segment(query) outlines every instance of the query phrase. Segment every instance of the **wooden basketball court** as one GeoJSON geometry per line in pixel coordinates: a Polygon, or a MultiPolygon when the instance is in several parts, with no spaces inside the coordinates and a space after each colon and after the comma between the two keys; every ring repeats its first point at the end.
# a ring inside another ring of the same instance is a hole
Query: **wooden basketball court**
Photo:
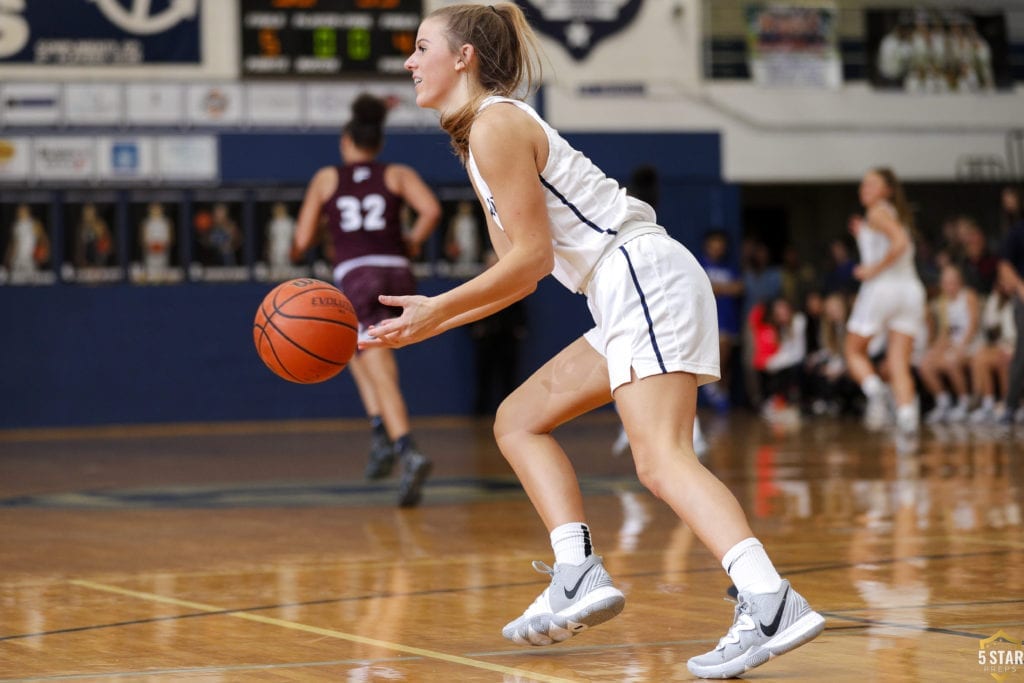
{"type": "MultiPolygon", "coordinates": [[[[0,432],[0,681],[690,681],[685,659],[711,648],[732,622],[727,576],[685,526],[635,482],[630,460],[609,455],[618,428],[614,413],[602,412],[561,429],[560,435],[583,478],[596,548],[628,599],[620,617],[558,646],[526,649],[504,641],[499,631],[543,590],[547,577],[531,570],[531,559],[551,560],[547,535],[493,444],[486,420],[438,419],[416,421],[418,443],[437,463],[422,508],[395,509],[395,481],[369,484],[360,480],[368,440],[364,423],[344,421],[0,432]]],[[[1024,636],[1024,550],[1021,452],[1008,435],[985,430],[923,431],[918,443],[895,443],[891,437],[866,433],[855,421],[823,419],[785,427],[742,414],[704,419],[713,448],[707,464],[734,489],[781,572],[827,617],[827,630],[816,641],[747,675],[754,680],[859,681],[1024,681],[1024,665],[985,668],[979,661],[1005,661],[1024,636]]]]}

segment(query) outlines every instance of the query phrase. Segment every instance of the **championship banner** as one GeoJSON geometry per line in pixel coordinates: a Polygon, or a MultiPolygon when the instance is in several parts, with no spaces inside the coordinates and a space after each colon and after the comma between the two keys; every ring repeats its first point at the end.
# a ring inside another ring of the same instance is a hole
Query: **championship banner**
{"type": "Polygon", "coordinates": [[[0,3],[0,63],[46,66],[74,66],[107,67],[161,64],[194,65],[201,64],[199,0],[8,0],[0,3]]]}
{"type": "Polygon", "coordinates": [[[842,82],[842,67],[837,38],[837,10],[833,3],[810,4],[776,4],[747,6],[745,14],[747,33],[749,71],[754,82],[764,86],[818,88],[839,88],[842,82]]]}
{"type": "Polygon", "coordinates": [[[912,8],[867,10],[865,15],[868,76],[873,86],[877,88],[919,93],[974,93],[1013,89],[1014,83],[1010,62],[1010,50],[1004,12],[982,13],[969,9],[916,7],[912,8]]]}

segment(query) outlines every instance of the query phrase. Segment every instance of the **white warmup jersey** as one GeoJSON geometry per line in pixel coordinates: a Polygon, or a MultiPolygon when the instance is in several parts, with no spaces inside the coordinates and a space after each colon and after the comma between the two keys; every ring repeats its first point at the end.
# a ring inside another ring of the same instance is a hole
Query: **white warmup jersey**
{"type": "MultiPolygon", "coordinates": [[[[548,159],[539,179],[544,188],[554,252],[554,277],[570,290],[584,294],[596,325],[584,337],[607,361],[611,391],[636,378],[673,372],[694,373],[700,385],[720,378],[717,312],[709,278],[691,253],[656,223],[653,207],[631,196],[580,152],[574,149],[530,107],[521,101],[489,96],[480,109],[507,101],[530,115],[544,129],[548,142],[548,159]]],[[[468,169],[497,226],[503,230],[494,199],[470,152],[468,169]]]]}
{"type": "Polygon", "coordinates": [[[961,290],[954,299],[945,299],[945,322],[950,341],[954,344],[960,344],[964,342],[969,331],[971,320],[970,310],[968,304],[968,295],[965,290],[961,290]]]}
{"type": "MultiPolygon", "coordinates": [[[[861,285],[848,322],[848,331],[864,337],[872,337],[883,331],[891,330],[915,337],[921,328],[924,318],[926,295],[914,264],[914,247],[912,241],[896,261],[875,276],[861,285]]],[[[863,222],[857,236],[857,242],[862,265],[871,266],[883,260],[890,248],[890,240],[884,233],[863,222]]],[[[897,211],[890,205],[886,204],[886,208],[895,216],[897,211]]]]}
{"type": "MultiPolygon", "coordinates": [[[[865,222],[858,233],[857,240],[861,263],[866,266],[871,266],[881,261],[889,251],[890,241],[884,233],[872,227],[865,222]]],[[[915,250],[911,239],[907,248],[894,263],[877,275],[872,281],[887,279],[918,279],[914,263],[915,250]]],[[[896,218],[896,210],[890,205],[886,204],[885,208],[896,218]]]]}

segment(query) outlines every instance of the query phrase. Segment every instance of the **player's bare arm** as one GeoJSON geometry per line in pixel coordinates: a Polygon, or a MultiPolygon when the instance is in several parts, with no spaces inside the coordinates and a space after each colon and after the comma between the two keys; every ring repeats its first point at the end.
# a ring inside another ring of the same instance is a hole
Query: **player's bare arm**
{"type": "MultiPolygon", "coordinates": [[[[494,193],[494,205],[501,219],[509,246],[496,265],[464,284],[436,297],[400,297],[380,301],[404,307],[402,317],[386,321],[368,331],[387,346],[403,346],[435,335],[454,326],[451,321],[469,322],[517,301],[533,291],[537,282],[553,270],[554,257],[543,190],[537,179],[539,168],[538,148],[544,140],[543,132],[533,120],[513,107],[498,106],[487,110],[477,121],[470,136],[470,146],[481,174],[494,193]]],[[[541,151],[546,158],[546,148],[541,151]]]]}
{"type": "Polygon", "coordinates": [[[296,223],[291,254],[292,261],[298,261],[312,245],[316,236],[322,205],[331,195],[337,186],[338,180],[337,170],[332,167],[323,167],[316,173],[307,188],[296,223]]]}
{"type": "Polygon", "coordinates": [[[390,190],[401,197],[417,214],[407,240],[412,250],[418,253],[419,248],[435,230],[441,216],[441,206],[434,194],[416,171],[409,166],[398,164],[390,164],[386,170],[385,181],[390,190]]]}

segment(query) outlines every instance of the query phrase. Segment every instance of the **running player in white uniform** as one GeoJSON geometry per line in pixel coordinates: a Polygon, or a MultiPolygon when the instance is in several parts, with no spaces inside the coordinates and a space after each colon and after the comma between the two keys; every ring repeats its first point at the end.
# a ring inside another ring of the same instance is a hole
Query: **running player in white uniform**
{"type": "Polygon", "coordinates": [[[860,185],[860,201],[867,211],[865,220],[855,218],[850,222],[860,251],[861,261],[854,271],[855,277],[862,282],[847,326],[846,349],[847,364],[853,377],[860,385],[868,401],[865,419],[870,427],[880,427],[885,418],[887,389],[872,364],[867,352],[869,341],[881,332],[888,332],[886,352],[896,410],[897,425],[902,432],[914,432],[918,427],[919,413],[911,366],[915,336],[924,322],[926,295],[914,264],[914,248],[910,233],[912,218],[902,187],[890,169],[878,168],[866,173],[860,185]]]}
{"type": "Polygon", "coordinates": [[[652,207],[630,196],[552,129],[525,103],[509,98],[539,77],[535,37],[517,5],[506,2],[491,5],[452,5],[439,9],[423,20],[406,67],[412,74],[418,106],[438,110],[457,154],[463,159],[488,219],[489,234],[500,261],[473,279],[438,296],[381,296],[383,303],[403,307],[402,316],[369,328],[374,339],[363,345],[405,346],[488,315],[533,292],[539,280],[551,273],[571,291],[584,293],[597,326],[556,355],[503,402],[493,425],[498,445],[516,473],[550,533],[556,564],[534,563],[537,569],[552,575],[551,584],[522,615],[505,626],[503,636],[517,643],[548,646],[616,616],[626,602],[595,553],[578,483],[570,461],[550,433],[559,425],[614,399],[631,443],[639,479],[656,495],[667,502],[723,564],[740,593],[733,626],[712,651],[689,660],[690,671],[701,677],[733,677],[817,636],[825,621],[779,576],[730,491],[696,459],[691,443],[698,386],[720,376],[715,301],[709,280],[693,255],[656,224],[652,207]]]}

